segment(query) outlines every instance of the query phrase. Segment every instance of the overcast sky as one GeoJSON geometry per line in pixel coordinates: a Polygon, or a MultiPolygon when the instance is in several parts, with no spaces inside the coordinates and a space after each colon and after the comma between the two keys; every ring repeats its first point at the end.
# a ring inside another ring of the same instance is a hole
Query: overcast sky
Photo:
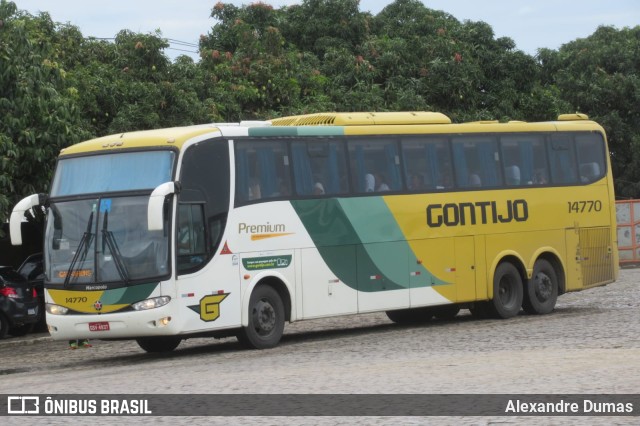
{"type": "MultiPolygon", "coordinates": [[[[556,49],[565,43],[591,35],[600,25],[612,25],[619,29],[640,25],[640,0],[580,0],[576,1],[558,0],[421,0],[428,8],[446,11],[459,20],[483,21],[492,26],[496,37],[508,36],[514,40],[517,48],[533,55],[542,47],[556,49]]],[[[107,2],[87,0],[14,0],[19,9],[35,14],[41,11],[49,12],[54,21],[78,26],[85,37],[113,38],[122,28],[145,34],[160,29],[164,38],[186,43],[186,45],[172,42],[171,48],[165,52],[173,59],[180,54],[188,54],[196,59],[197,44],[200,35],[208,33],[215,22],[209,15],[217,0],[185,0],[175,1],[153,0],[112,0],[107,2]]],[[[393,1],[389,0],[360,0],[360,9],[376,14],[393,1]]],[[[262,0],[277,7],[299,3],[302,1],[262,0]]],[[[228,0],[223,2],[239,5],[249,4],[254,1],[236,1],[228,0]]]]}

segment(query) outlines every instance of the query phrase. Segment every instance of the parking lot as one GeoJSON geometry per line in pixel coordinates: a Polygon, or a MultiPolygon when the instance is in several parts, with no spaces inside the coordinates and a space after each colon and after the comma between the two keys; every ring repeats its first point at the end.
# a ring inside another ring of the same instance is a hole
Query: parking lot
{"type": "MultiPolygon", "coordinates": [[[[317,393],[334,394],[351,393],[484,394],[489,393],[532,394],[635,394],[640,385],[640,269],[624,269],[617,282],[607,286],[560,296],[556,311],[546,316],[521,315],[509,320],[474,320],[465,309],[455,320],[433,322],[420,326],[402,326],[391,323],[384,313],[350,316],[288,324],[283,342],[275,349],[263,351],[244,351],[234,339],[191,339],[183,342],[174,353],[164,356],[146,354],[134,342],[122,341],[112,342],[93,340],[94,348],[69,351],[66,342],[53,341],[44,333],[0,340],[0,393],[159,393],[163,394],[238,393],[317,393]]],[[[618,417],[614,419],[589,419],[607,424],[633,424],[633,418],[618,417]]],[[[570,424],[568,418],[554,418],[553,424],[570,424]]],[[[405,424],[421,424],[416,418],[407,418],[405,424]]],[[[488,424],[489,419],[468,424],[488,424]]]]}

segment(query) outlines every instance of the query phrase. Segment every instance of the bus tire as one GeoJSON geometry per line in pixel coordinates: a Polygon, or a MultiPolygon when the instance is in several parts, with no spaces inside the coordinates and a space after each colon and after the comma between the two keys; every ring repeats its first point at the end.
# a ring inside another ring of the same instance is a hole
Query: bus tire
{"type": "Polygon", "coordinates": [[[411,309],[405,309],[386,311],[387,317],[393,322],[399,324],[417,324],[424,323],[430,321],[433,316],[433,311],[429,308],[415,308],[411,309]]]}
{"type": "Polygon", "coordinates": [[[245,346],[251,349],[266,349],[274,347],[279,343],[283,334],[285,317],[284,305],[280,296],[274,288],[268,285],[258,285],[254,290],[251,295],[249,306],[249,323],[247,327],[243,327],[237,336],[239,341],[245,346]]]}
{"type": "Polygon", "coordinates": [[[144,337],[136,339],[136,341],[141,348],[147,352],[150,353],[171,352],[181,343],[182,339],[177,336],[158,336],[156,337],[144,337]]]}
{"type": "Polygon", "coordinates": [[[547,314],[553,311],[555,307],[558,295],[558,281],[555,269],[547,260],[540,259],[535,262],[533,271],[532,278],[526,282],[523,301],[523,309],[530,314],[547,314]]]}
{"type": "Polygon", "coordinates": [[[450,305],[445,305],[439,306],[432,308],[433,314],[435,318],[442,320],[450,320],[456,317],[460,311],[460,307],[454,303],[450,305]]]}
{"type": "Polygon", "coordinates": [[[490,312],[493,317],[505,319],[513,317],[517,315],[521,309],[523,298],[523,287],[522,278],[517,268],[511,263],[507,262],[503,262],[496,268],[493,283],[493,298],[489,304],[490,312]]]}

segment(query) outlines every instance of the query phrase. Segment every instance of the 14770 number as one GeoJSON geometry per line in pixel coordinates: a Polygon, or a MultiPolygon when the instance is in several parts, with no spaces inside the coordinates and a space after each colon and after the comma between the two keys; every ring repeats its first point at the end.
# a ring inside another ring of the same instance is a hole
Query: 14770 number
{"type": "Polygon", "coordinates": [[[568,209],[569,213],[597,212],[601,211],[602,207],[602,202],[598,200],[588,200],[586,201],[568,201],[568,209]]]}

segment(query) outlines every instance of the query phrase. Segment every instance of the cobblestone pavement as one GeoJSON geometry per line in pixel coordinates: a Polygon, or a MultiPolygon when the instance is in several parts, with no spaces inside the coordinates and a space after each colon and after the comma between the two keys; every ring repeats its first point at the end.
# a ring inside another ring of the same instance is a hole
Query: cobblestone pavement
{"type": "MultiPolygon", "coordinates": [[[[555,312],[545,316],[520,315],[510,320],[474,320],[464,309],[454,321],[434,321],[421,327],[391,324],[384,313],[350,316],[288,324],[282,343],[275,349],[264,351],[243,351],[235,339],[191,339],[183,342],[175,352],[165,356],[145,354],[133,341],[108,342],[96,340],[92,349],[69,351],[66,343],[53,341],[45,334],[0,340],[0,394],[126,393],[196,394],[201,393],[372,393],[553,394],[638,393],[640,382],[640,269],[621,270],[619,282],[606,286],[560,296],[555,312]]],[[[322,417],[288,419],[280,418],[156,418],[155,423],[214,424],[460,424],[637,424],[638,417],[563,418],[555,417],[388,418],[322,417]]],[[[68,424],[68,418],[47,418],[47,423],[68,424]]],[[[143,422],[143,418],[124,418],[124,423],[143,422]]],[[[24,426],[26,419],[9,418],[24,426]]]]}

